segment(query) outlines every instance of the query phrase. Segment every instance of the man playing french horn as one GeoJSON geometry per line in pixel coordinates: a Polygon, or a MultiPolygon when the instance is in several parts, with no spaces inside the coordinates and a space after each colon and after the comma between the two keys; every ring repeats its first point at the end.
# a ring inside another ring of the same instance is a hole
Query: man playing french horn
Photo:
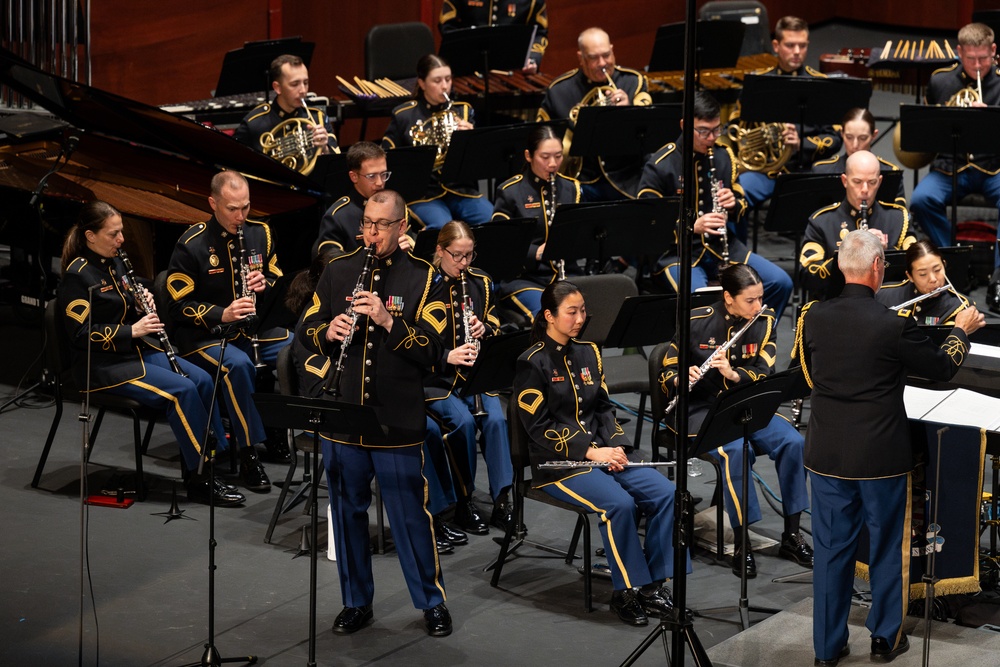
{"type": "MultiPolygon", "coordinates": [[[[958,200],[971,193],[982,193],[991,205],[996,206],[1000,197],[1000,156],[989,154],[971,154],[960,156],[956,162],[950,155],[942,155],[936,157],[928,174],[922,178],[912,194],[911,205],[915,220],[938,247],[950,245],[952,224],[946,213],[946,207],[952,200],[952,171],[957,169],[958,200]]],[[[971,23],[959,30],[957,50],[960,62],[934,72],[927,87],[926,103],[933,105],[982,107],[1000,105],[1000,70],[995,63],[996,48],[993,30],[981,23],[971,23]]]]}
{"type": "Polygon", "coordinates": [[[269,69],[269,79],[276,96],[273,102],[264,102],[253,109],[241,122],[234,134],[235,139],[257,151],[262,152],[303,173],[310,173],[318,155],[339,151],[338,144],[328,117],[321,109],[307,106],[307,94],[309,90],[309,71],[300,57],[286,54],[274,59],[269,69]],[[302,132],[313,150],[303,149],[299,140],[282,139],[302,132]]]}

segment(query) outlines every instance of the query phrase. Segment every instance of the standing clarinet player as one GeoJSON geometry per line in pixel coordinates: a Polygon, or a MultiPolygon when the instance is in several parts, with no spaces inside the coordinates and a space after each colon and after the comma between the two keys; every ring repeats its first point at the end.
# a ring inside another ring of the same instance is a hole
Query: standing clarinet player
{"type": "Polygon", "coordinates": [[[354,291],[366,263],[366,251],[360,249],[332,260],[327,266],[298,325],[296,336],[307,358],[298,360],[301,374],[323,380],[331,373],[345,337],[351,336],[338,386],[342,401],[373,406],[387,436],[376,443],[352,434],[321,433],[323,458],[328,480],[343,608],[332,627],[336,634],[353,634],[373,621],[374,586],[367,511],[371,503],[371,481],[378,479],[406,583],[414,606],[423,611],[427,632],[432,636],[450,635],[453,623],[445,603],[445,591],[437,555],[431,515],[426,508],[427,487],[422,468],[421,445],[427,432],[422,390],[426,370],[439,360],[442,348],[438,332],[428,323],[427,304],[438,299],[432,266],[400,249],[398,239],[407,229],[405,203],[396,191],[382,189],[367,201],[362,221],[364,248],[375,244],[374,257],[360,291],[354,291]],[[352,315],[357,315],[357,327],[351,335],[352,315]]]}
{"type": "Polygon", "coordinates": [[[862,525],[869,531],[872,605],[865,624],[871,633],[871,661],[887,662],[910,647],[901,626],[909,601],[910,506],[911,474],[915,463],[903,397],[906,374],[914,372],[927,379],[946,381],[955,375],[969,350],[969,335],[984,325],[984,317],[972,306],[957,314],[953,331],[939,347],[920,330],[911,318],[900,316],[874,300],[883,280],[885,267],[884,250],[879,238],[867,231],[855,230],[845,236],[839,248],[838,265],[847,282],[841,294],[829,301],[807,304],[800,317],[794,353],[800,356],[805,377],[812,388],[811,409],[805,447],[805,465],[811,474],[813,535],[815,548],[813,641],[817,665],[834,665],[850,653],[848,624],[855,570],[855,556],[862,525]]]}
{"type": "Polygon", "coordinates": [[[163,345],[169,344],[153,303],[137,304],[135,298],[147,298],[148,292],[129,283],[132,279],[118,255],[124,240],[121,215],[108,202],[92,201],[83,206],[64,243],[62,259],[63,276],[58,289],[59,312],[74,352],[73,373],[79,387],[130,398],[150,407],[166,410],[168,420],[181,452],[183,465],[188,472],[186,481],[189,499],[207,504],[213,495],[216,506],[240,505],[246,498],[216,478],[212,487],[207,469],[202,476],[196,476],[206,424],[210,421],[218,446],[225,448],[224,429],[217,409],[209,416],[213,383],[209,374],[183,359],[170,360],[163,345]],[[89,345],[91,356],[91,378],[86,377],[86,350],[89,345]],[[147,313],[139,317],[137,306],[147,313]]]}

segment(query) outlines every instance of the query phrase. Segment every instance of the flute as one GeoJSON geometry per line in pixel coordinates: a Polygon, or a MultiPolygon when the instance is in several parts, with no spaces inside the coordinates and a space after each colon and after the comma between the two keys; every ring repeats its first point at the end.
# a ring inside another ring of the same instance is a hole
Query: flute
{"type": "Polygon", "coordinates": [[[943,292],[948,291],[951,287],[950,280],[948,283],[937,288],[928,293],[922,294],[905,302],[890,308],[889,310],[898,311],[927,299],[931,298],[943,292]]]}
{"type": "MultiPolygon", "coordinates": [[[[590,468],[600,468],[612,466],[611,462],[585,461],[546,461],[536,466],[540,469],[567,469],[590,468]]],[[[677,465],[675,461],[662,461],[658,462],[628,462],[621,467],[650,467],[673,466],[677,465]]]]}

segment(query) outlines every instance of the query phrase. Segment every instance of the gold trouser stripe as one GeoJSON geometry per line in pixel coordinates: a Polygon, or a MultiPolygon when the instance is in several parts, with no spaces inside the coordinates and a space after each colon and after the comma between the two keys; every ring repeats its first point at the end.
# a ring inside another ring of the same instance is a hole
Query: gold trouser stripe
{"type": "MultiPolygon", "coordinates": [[[[912,514],[912,475],[907,472],[906,477],[905,513],[903,524],[900,528],[901,532],[900,539],[902,554],[901,586],[898,592],[900,596],[901,614],[900,618],[905,619],[909,608],[909,584],[912,514]]],[[[893,647],[898,646],[903,633],[902,624],[893,642],[893,647]]]]}
{"type": "Polygon", "coordinates": [[[534,318],[534,315],[529,308],[528,308],[519,300],[514,295],[510,295],[508,299],[513,302],[516,307],[519,308],[524,315],[530,318],[534,318]]]}
{"type": "MultiPolygon", "coordinates": [[[[718,447],[717,451],[723,462],[725,470],[726,483],[736,512],[739,525],[743,525],[743,519],[740,493],[736,492],[730,472],[730,459],[722,447],[718,447]]],[[[737,527],[733,526],[734,530],[737,527]]]]}
{"type": "MultiPolygon", "coordinates": [[[[245,446],[249,447],[253,445],[250,441],[250,437],[249,428],[241,406],[239,404],[229,377],[229,369],[223,365],[222,367],[223,375],[223,380],[230,398],[230,403],[242,430],[243,436],[242,440],[245,446]]],[[[217,366],[221,362],[217,362],[212,356],[207,354],[204,350],[199,350],[198,354],[212,364],[217,366]]]]}
{"type": "Polygon", "coordinates": [[[452,481],[461,497],[471,499],[471,494],[466,486],[461,473],[458,468],[456,458],[448,437],[452,432],[442,432],[442,442],[447,452],[447,456],[449,461],[449,465],[452,475],[452,481]]]}
{"type": "Polygon", "coordinates": [[[432,549],[434,556],[435,568],[434,583],[435,587],[439,590],[444,600],[447,600],[446,592],[440,580],[441,569],[439,558],[439,554],[437,550],[433,525],[433,517],[428,508],[429,496],[429,487],[426,477],[423,473],[423,469],[425,462],[423,448],[420,448],[421,464],[421,477],[423,481],[423,499],[422,508],[427,518],[429,526],[429,531],[432,538],[432,549]]]}
{"type": "Polygon", "coordinates": [[[174,403],[175,409],[178,416],[191,443],[199,454],[201,454],[201,445],[199,439],[195,436],[191,427],[182,409],[178,400],[175,396],[156,387],[138,380],[129,382],[134,386],[140,388],[167,399],[174,403]]]}
{"type": "Polygon", "coordinates": [[[569,489],[560,481],[555,483],[555,486],[571,497],[600,515],[602,520],[607,526],[608,545],[611,550],[619,569],[622,574],[626,587],[632,588],[628,573],[622,561],[616,545],[614,539],[612,527],[605,511],[597,507],[592,503],[569,489]]]}

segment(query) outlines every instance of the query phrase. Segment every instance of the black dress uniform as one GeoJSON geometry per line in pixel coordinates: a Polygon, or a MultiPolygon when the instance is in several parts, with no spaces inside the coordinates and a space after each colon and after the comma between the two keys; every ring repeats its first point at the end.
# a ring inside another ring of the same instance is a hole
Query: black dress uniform
{"type": "MultiPolygon", "coordinates": [[[[728,246],[730,263],[746,263],[756,270],[764,283],[766,303],[774,307],[777,317],[780,317],[792,291],[793,284],[786,272],[761,256],[751,252],[736,234],[736,225],[746,210],[742,188],[737,179],[734,156],[728,147],[716,144],[710,161],[708,154],[693,153],[698,176],[697,209],[699,215],[713,210],[711,187],[709,178],[714,168],[714,178],[722,182],[722,186],[732,190],[736,198],[736,206],[728,212],[728,246]]],[[[683,193],[684,186],[682,141],[679,137],[676,143],[666,144],[644,164],[638,197],[676,197],[683,193]]],[[[692,291],[707,286],[724,268],[722,258],[722,239],[712,235],[692,235],[692,291]]],[[[675,233],[674,245],[658,259],[653,279],[660,289],[676,291],[679,284],[679,255],[675,233]]]]}
{"type": "MultiPolygon", "coordinates": [[[[958,313],[971,305],[970,300],[950,287],[945,291],[895,312],[903,317],[911,317],[921,326],[953,325],[958,313]]],[[[889,309],[921,296],[912,282],[908,280],[882,285],[875,299],[889,309]]]]}
{"type": "MultiPolygon", "coordinates": [[[[709,369],[691,390],[689,402],[689,438],[693,440],[719,394],[737,384],[756,381],[774,373],[776,350],[775,315],[768,308],[726,353],[732,369],[740,376],[739,383],[730,381],[716,369],[709,369]]],[[[803,463],[803,438],[785,418],[776,413],[766,427],[750,435],[751,457],[755,450],[765,452],[776,464],[784,512],[786,516],[797,514],[809,507],[803,463]]],[[[700,367],[721,346],[745,325],[746,321],[729,314],[723,301],[713,306],[697,308],[691,311],[689,364],[700,367]]],[[[748,485],[748,506],[744,508],[742,502],[743,440],[739,439],[712,450],[711,455],[718,460],[725,478],[724,491],[727,511],[734,530],[742,525],[746,516],[748,526],[760,519],[759,503],[753,484],[748,485]]],[[[686,381],[689,373],[678,369],[679,342],[675,337],[664,358],[664,367],[659,379],[661,390],[669,397],[676,393],[675,378],[686,381]]]]}
{"type": "MultiPolygon", "coordinates": [[[[532,318],[539,307],[541,291],[558,277],[558,267],[556,262],[540,262],[535,259],[539,246],[547,242],[549,227],[551,223],[552,196],[549,180],[540,178],[530,170],[525,173],[514,176],[501,184],[497,190],[492,219],[497,220],[520,218],[534,218],[537,222],[534,235],[523,266],[531,268],[515,280],[502,283],[500,287],[500,300],[532,318]]],[[[556,206],[563,204],[579,203],[581,198],[581,188],[578,180],[556,173],[555,196],[556,206]]],[[[569,262],[565,269],[568,275],[576,275],[580,272],[574,262],[569,262]]]]}
{"type": "MultiPolygon", "coordinates": [[[[422,388],[426,372],[440,357],[442,347],[439,334],[425,317],[426,304],[438,298],[432,266],[397,248],[388,258],[376,258],[365,290],[377,293],[394,320],[390,333],[361,315],[347,355],[340,386],[343,401],[373,406],[387,434],[376,442],[355,434],[327,433],[322,436],[323,460],[328,477],[341,592],[345,608],[371,605],[374,593],[367,511],[371,501],[371,480],[377,475],[397,547],[397,551],[414,607],[429,610],[444,601],[445,593],[433,533],[431,516],[426,509],[426,483],[422,475],[421,445],[426,431],[422,388]]],[[[303,373],[321,382],[326,378],[340,352],[340,342],[326,340],[326,331],[332,319],[347,309],[367,254],[361,250],[332,259],[323,273],[311,301],[297,327],[298,352],[308,352],[307,359],[297,359],[303,373]]]]}
{"type": "Polygon", "coordinates": [[[674,484],[650,467],[625,467],[621,472],[609,472],[606,468],[554,469],[538,468],[539,464],[548,461],[585,461],[588,447],[622,447],[633,463],[641,460],[617,421],[607,392],[600,353],[594,343],[571,340],[564,346],[546,336],[518,358],[514,389],[518,415],[530,439],[528,444],[533,486],[544,490],[556,498],[589,509],[598,514],[614,588],[618,591],[661,581],[673,575],[672,537],[674,484]],[[636,507],[647,517],[645,551],[638,538],[636,526],[636,507]]]}
{"type": "MultiPolygon", "coordinates": [[[[846,153],[840,153],[830,158],[820,160],[813,164],[812,171],[818,174],[829,174],[842,175],[845,170],[847,157],[846,153]]],[[[901,177],[897,191],[892,202],[888,202],[886,198],[890,193],[884,192],[880,201],[897,204],[906,207],[905,189],[901,177]]],[[[883,178],[887,172],[901,172],[900,166],[880,157],[875,156],[880,165],[880,171],[883,178]]]]}
{"type": "MultiPolygon", "coordinates": [[[[237,235],[227,232],[214,216],[207,222],[193,225],[178,239],[168,267],[167,289],[170,296],[170,313],[175,329],[172,334],[183,355],[212,373],[217,364],[220,347],[219,339],[210,333],[211,328],[222,323],[223,310],[243,294],[240,263],[241,257],[237,235]]],[[[250,356],[252,331],[240,331],[230,336],[225,355],[224,391],[222,395],[226,402],[234,434],[241,445],[247,447],[265,440],[264,427],[251,396],[255,389],[256,368],[250,356]]],[[[265,290],[255,296],[261,305],[270,295],[275,282],[282,274],[268,224],[248,220],[243,226],[245,251],[248,257],[255,255],[267,282],[265,290]]],[[[274,369],[278,351],[292,341],[290,331],[279,327],[260,327],[257,331],[261,360],[274,369]]]]}
{"type": "Polygon", "coordinates": [[[285,111],[275,102],[266,102],[258,105],[247,114],[240,123],[233,136],[239,142],[250,147],[259,152],[263,152],[261,138],[266,132],[270,132],[281,123],[293,118],[299,118],[325,127],[329,135],[328,146],[332,152],[339,152],[337,140],[332,124],[324,111],[315,107],[309,107],[308,115],[304,107],[295,108],[291,113],[285,111]]]}
{"type": "MultiPolygon", "coordinates": [[[[992,205],[1000,205],[1000,154],[970,153],[958,156],[957,161],[950,154],[938,154],[932,163],[930,171],[919,183],[912,193],[911,206],[916,220],[934,243],[940,248],[951,244],[951,221],[946,212],[946,207],[952,202],[952,173],[957,170],[957,201],[971,193],[982,193],[992,205]]],[[[932,74],[927,87],[926,102],[931,105],[946,105],[955,94],[964,88],[976,89],[978,84],[976,76],[969,76],[959,62],[951,66],[937,70],[932,74]]],[[[982,102],[990,106],[1000,105],[1000,67],[990,67],[981,73],[982,102]]]]}
{"type": "MultiPolygon", "coordinates": [[[[581,102],[586,95],[596,88],[610,88],[608,81],[591,82],[583,71],[578,68],[565,73],[550,83],[536,117],[537,122],[544,122],[555,119],[570,119],[570,130],[575,123],[575,114],[571,113],[581,102]]],[[[603,182],[607,184],[622,197],[634,198],[638,190],[639,169],[635,166],[638,156],[603,158],[585,157],[579,177],[582,184],[596,187],[603,182]]],[[[648,91],[648,81],[645,75],[637,70],[615,66],[609,73],[616,87],[626,93],[634,106],[646,106],[653,103],[648,91]]]]}
{"type": "MultiPolygon", "coordinates": [[[[480,193],[476,182],[442,183],[439,170],[433,170],[423,198],[408,203],[411,213],[424,228],[439,229],[447,222],[453,219],[462,220],[472,225],[487,222],[489,218],[489,201],[480,193]]],[[[416,99],[399,105],[393,109],[392,116],[381,145],[385,150],[413,146],[410,130],[419,122],[424,122],[433,115],[446,109],[447,104],[429,105],[422,95],[416,99]]],[[[453,101],[451,111],[460,119],[474,124],[474,110],[467,102],[453,101]]]]}
{"type": "Polygon", "coordinates": [[[89,343],[91,358],[91,375],[89,383],[91,390],[129,397],[145,405],[165,410],[188,471],[196,471],[207,421],[211,420],[212,429],[220,446],[225,447],[224,429],[217,408],[209,418],[208,407],[212,401],[213,379],[205,371],[182,359],[176,360],[188,378],[173,372],[165,354],[152,336],[132,338],[132,326],[139,318],[132,295],[120,285],[125,272],[119,259],[102,257],[88,249],[72,261],[64,273],[58,289],[59,312],[72,345],[74,359],[73,374],[78,387],[87,387],[86,351],[89,343]],[[92,294],[92,309],[88,300],[88,293],[92,294]]]}
{"type": "MultiPolygon", "coordinates": [[[[840,203],[820,209],[811,216],[803,236],[803,243],[799,260],[802,283],[804,287],[818,295],[831,296],[826,292],[834,286],[831,277],[836,270],[835,255],[843,238],[850,232],[860,228],[860,214],[846,199],[840,203]]],[[[910,231],[910,218],[906,208],[897,204],[875,202],[869,205],[867,223],[869,228],[881,231],[888,236],[888,249],[905,251],[915,240],[910,231]]]]}
{"type": "Polygon", "coordinates": [[[915,463],[903,397],[907,372],[917,372],[922,377],[944,381],[954,376],[970,348],[966,333],[956,327],[939,348],[920,331],[912,319],[900,317],[875,301],[873,290],[865,285],[848,283],[840,296],[825,302],[807,304],[800,318],[795,351],[802,361],[804,374],[812,389],[810,418],[806,436],[805,465],[811,474],[813,535],[815,547],[814,604],[814,648],[817,659],[833,659],[847,642],[857,539],[863,523],[869,527],[872,605],[866,624],[873,637],[885,640],[890,648],[900,645],[901,624],[908,605],[908,582],[911,526],[910,507],[910,473],[915,463]]]}
{"type": "Polygon", "coordinates": [[[547,10],[545,0],[444,0],[439,18],[439,27],[441,34],[445,35],[459,29],[481,26],[516,25],[527,25],[535,28],[534,37],[530,50],[529,59],[539,67],[548,44],[547,34],[548,30],[547,10]]]}
{"type": "Polygon", "coordinates": [[[321,220],[319,233],[316,245],[316,254],[320,253],[329,248],[335,249],[342,253],[350,253],[362,246],[362,241],[358,238],[361,233],[360,226],[367,200],[353,187],[349,194],[340,198],[326,211],[321,220]]]}
{"type": "MultiPolygon", "coordinates": [[[[462,282],[439,271],[435,279],[442,284],[439,294],[440,298],[429,303],[425,310],[425,318],[444,339],[441,355],[423,386],[428,413],[448,436],[443,440],[451,457],[455,490],[460,502],[470,500],[474,491],[477,462],[476,437],[477,426],[482,433],[483,453],[489,477],[491,498],[495,501],[511,486],[513,477],[508,429],[502,406],[496,395],[481,394],[482,406],[487,415],[478,417],[473,416],[474,397],[459,397],[458,392],[465,385],[467,368],[448,364],[448,352],[466,343],[467,335],[464,325],[462,282]]],[[[466,270],[465,292],[472,303],[472,312],[486,327],[485,337],[499,334],[500,323],[494,312],[495,293],[492,278],[472,266],[466,270]]]]}

